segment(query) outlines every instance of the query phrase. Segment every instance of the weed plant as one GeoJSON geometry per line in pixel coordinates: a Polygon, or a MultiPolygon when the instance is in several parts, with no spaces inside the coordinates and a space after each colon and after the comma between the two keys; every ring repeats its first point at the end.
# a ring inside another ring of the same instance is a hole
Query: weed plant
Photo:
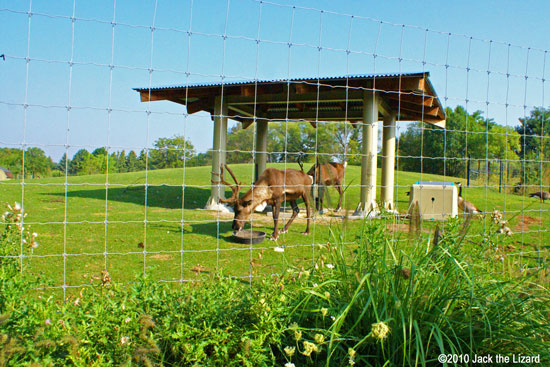
{"type": "MultiPolygon", "coordinates": [[[[292,356],[294,365],[361,366],[442,366],[437,358],[441,354],[467,355],[472,360],[475,355],[540,356],[542,365],[547,365],[550,360],[550,328],[548,324],[550,309],[548,289],[534,283],[536,275],[500,273],[502,255],[494,256],[495,249],[483,247],[488,243],[503,243],[504,237],[495,231],[479,244],[466,245],[465,241],[469,220],[463,225],[457,220],[453,220],[442,230],[437,229],[434,238],[396,241],[386,234],[386,226],[378,222],[365,222],[364,229],[354,256],[346,256],[346,248],[338,244],[327,244],[317,266],[325,267],[325,271],[315,273],[301,288],[302,297],[294,298],[297,302],[291,312],[291,319],[305,328],[292,330],[286,341],[300,352],[292,356]],[[314,343],[315,338],[325,340],[311,353],[305,353],[306,342],[314,343]]],[[[468,365],[466,360],[459,361],[455,365],[468,365]]]]}
{"type": "Polygon", "coordinates": [[[537,279],[537,275],[503,270],[498,248],[505,245],[505,237],[494,232],[478,245],[465,241],[468,226],[457,219],[428,237],[414,232],[410,239],[388,236],[386,222],[366,221],[353,247],[343,245],[342,233],[334,229],[331,243],[321,246],[315,266],[309,269],[288,267],[282,275],[256,279],[251,284],[217,274],[207,281],[174,285],[139,278],[130,286],[121,286],[105,271],[91,279],[91,286],[82,288],[66,299],[58,299],[36,290],[36,284],[23,276],[19,255],[22,248],[27,255],[36,244],[37,235],[22,227],[10,216],[0,235],[0,366],[400,366],[442,366],[437,360],[439,354],[485,355],[490,354],[540,356],[540,365],[550,364],[550,314],[549,291],[537,279]]]}

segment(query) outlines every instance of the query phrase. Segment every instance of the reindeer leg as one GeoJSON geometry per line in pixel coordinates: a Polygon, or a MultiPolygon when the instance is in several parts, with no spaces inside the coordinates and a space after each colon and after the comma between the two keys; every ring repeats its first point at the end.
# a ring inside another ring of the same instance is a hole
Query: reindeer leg
{"type": "Polygon", "coordinates": [[[339,194],[339,201],[337,206],[335,210],[337,212],[339,212],[341,208],[343,195],[343,191],[341,183],[340,183],[335,186],[335,187],[339,194]]]}
{"type": "Polygon", "coordinates": [[[273,240],[277,240],[279,232],[278,228],[278,224],[279,216],[281,205],[281,199],[276,199],[272,209],[274,224],[274,231],[270,239],[273,240]]]}
{"type": "Polygon", "coordinates": [[[310,203],[309,198],[307,193],[304,193],[302,197],[306,207],[307,222],[306,231],[302,233],[304,234],[307,235],[311,232],[309,231],[311,216],[310,203]]]}
{"type": "Polygon", "coordinates": [[[293,210],[293,213],[291,217],[287,223],[286,224],[282,231],[282,233],[286,233],[288,230],[288,229],[293,221],[299,213],[299,209],[300,210],[297,204],[296,200],[290,200],[289,203],[290,203],[293,210]]]}

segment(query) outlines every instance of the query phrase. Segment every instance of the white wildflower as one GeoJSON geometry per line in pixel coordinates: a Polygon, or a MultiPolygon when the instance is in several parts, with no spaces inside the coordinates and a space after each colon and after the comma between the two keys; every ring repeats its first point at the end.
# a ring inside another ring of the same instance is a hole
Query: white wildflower
{"type": "Polygon", "coordinates": [[[275,247],[274,250],[275,252],[284,253],[285,249],[282,247],[275,247]]]}
{"type": "Polygon", "coordinates": [[[330,264],[326,264],[326,267],[329,269],[333,269],[336,267],[334,265],[329,263],[330,264]]]}

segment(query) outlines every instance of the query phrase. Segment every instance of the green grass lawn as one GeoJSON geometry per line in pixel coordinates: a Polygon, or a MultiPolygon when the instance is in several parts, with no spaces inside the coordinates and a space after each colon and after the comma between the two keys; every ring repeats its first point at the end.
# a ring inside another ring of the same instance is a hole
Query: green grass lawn
{"type": "MultiPolygon", "coordinates": [[[[232,216],[202,210],[210,194],[210,167],[194,167],[189,168],[118,174],[69,177],[65,194],[65,177],[27,180],[23,186],[19,181],[0,181],[0,202],[22,202],[28,215],[25,220],[39,236],[40,247],[34,251],[34,256],[23,259],[29,271],[44,279],[44,284],[78,286],[88,283],[106,267],[114,281],[125,282],[132,281],[136,274],[144,271],[155,280],[176,281],[201,278],[220,270],[227,275],[242,277],[279,272],[287,265],[310,266],[317,253],[314,244],[323,244],[331,239],[330,229],[342,232],[351,252],[362,228],[362,220],[345,221],[345,231],[341,231],[343,223],[342,218],[331,213],[315,218],[310,236],[300,234],[305,228],[305,219],[299,219],[290,228],[289,233],[281,235],[278,241],[269,241],[253,246],[230,242],[232,216]],[[205,270],[199,275],[192,270],[199,263],[205,270]],[[283,254],[272,249],[283,244],[286,248],[283,254]]],[[[550,203],[541,203],[534,199],[509,193],[498,193],[498,187],[474,186],[464,189],[463,196],[485,211],[504,210],[514,234],[507,242],[512,245],[520,263],[534,264],[547,258],[550,240],[550,203]]],[[[459,181],[453,178],[408,172],[396,172],[396,201],[398,210],[404,214],[408,208],[407,190],[416,180],[459,181]]],[[[347,210],[354,210],[359,200],[360,167],[349,166],[346,171],[346,191],[344,205],[347,210]]],[[[490,217],[473,219],[468,235],[472,242],[480,242],[490,228],[490,217]]],[[[250,164],[231,165],[241,182],[251,182],[254,167],[250,164]]],[[[406,240],[407,236],[407,220],[394,219],[388,229],[394,231],[394,238],[406,240]]],[[[253,227],[271,234],[273,225],[271,217],[258,214],[254,218],[253,227]]],[[[337,192],[330,188],[330,200],[325,200],[325,206],[334,207],[337,202],[337,192]]],[[[429,236],[434,223],[425,223],[422,235],[429,236]]],[[[284,164],[269,164],[268,167],[282,168],[284,164]]],[[[298,168],[298,164],[288,164],[287,168],[298,168]]]]}

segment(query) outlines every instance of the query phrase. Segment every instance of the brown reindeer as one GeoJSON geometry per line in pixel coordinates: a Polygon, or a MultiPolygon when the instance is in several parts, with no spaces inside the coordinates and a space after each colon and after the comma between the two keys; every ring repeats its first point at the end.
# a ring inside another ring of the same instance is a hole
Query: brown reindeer
{"type": "Polygon", "coordinates": [[[316,195],[315,201],[316,203],[316,208],[319,212],[323,212],[323,202],[324,190],[320,187],[329,186],[334,186],[339,194],[339,201],[335,210],[337,212],[341,209],[343,193],[343,189],[342,185],[344,177],[344,172],[348,162],[340,163],[329,162],[331,163],[320,164],[317,160],[317,163],[308,171],[307,175],[314,177],[315,182],[319,187],[319,195],[316,195]]]}
{"type": "Polygon", "coordinates": [[[230,187],[232,191],[232,196],[228,199],[221,199],[220,202],[227,203],[233,206],[235,215],[232,226],[234,233],[240,232],[258,205],[265,203],[273,206],[274,231],[270,239],[276,240],[279,234],[278,225],[278,221],[281,205],[285,201],[289,202],[293,210],[292,216],[283,228],[282,233],[286,232],[293,221],[299,213],[299,209],[296,200],[302,198],[306,206],[307,218],[307,224],[305,234],[309,234],[309,230],[311,214],[310,213],[309,193],[313,179],[301,171],[293,169],[282,170],[271,168],[266,169],[260,176],[249,191],[245,193],[243,197],[239,198],[239,193],[241,186],[231,169],[225,164],[226,171],[228,171],[235,182],[234,186],[224,180],[223,173],[224,166],[221,166],[220,181],[211,181],[215,184],[222,183],[230,187]]]}

